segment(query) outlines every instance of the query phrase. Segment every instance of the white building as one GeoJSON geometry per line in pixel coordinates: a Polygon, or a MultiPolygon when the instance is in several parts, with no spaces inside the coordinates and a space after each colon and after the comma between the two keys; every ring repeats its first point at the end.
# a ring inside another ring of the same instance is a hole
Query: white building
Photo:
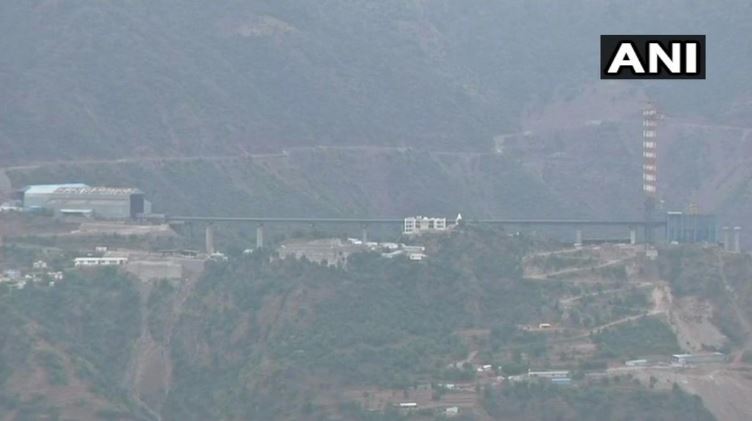
{"type": "Polygon", "coordinates": [[[49,278],[55,281],[60,281],[64,279],[64,275],[63,272],[58,272],[48,272],[47,275],[49,278]]]}
{"type": "Polygon", "coordinates": [[[558,378],[568,378],[570,373],[568,370],[552,370],[548,371],[529,371],[528,376],[532,378],[551,378],[549,379],[558,378]]]}
{"type": "Polygon", "coordinates": [[[418,216],[414,217],[409,217],[404,219],[404,228],[403,233],[409,235],[427,232],[446,231],[447,227],[446,218],[438,218],[418,216]]]}
{"type": "Polygon", "coordinates": [[[450,417],[454,417],[458,415],[459,413],[459,407],[455,406],[451,407],[449,407],[445,409],[444,414],[445,416],[450,417]]]}
{"type": "Polygon", "coordinates": [[[422,253],[426,251],[426,247],[425,246],[413,245],[402,245],[401,249],[405,252],[408,253],[422,253]]]}
{"type": "Polygon", "coordinates": [[[217,262],[224,262],[228,261],[228,257],[224,254],[220,252],[216,252],[209,255],[209,260],[211,260],[217,262]]]}
{"type": "Polygon", "coordinates": [[[125,257],[80,257],[74,259],[74,265],[77,267],[85,267],[108,266],[116,266],[125,265],[129,259],[125,257]]]}
{"type": "Polygon", "coordinates": [[[389,258],[393,258],[400,255],[404,254],[404,251],[402,250],[396,250],[391,252],[381,253],[382,257],[389,258]]]}
{"type": "Polygon", "coordinates": [[[718,363],[722,363],[726,361],[726,355],[719,352],[713,352],[715,353],[697,354],[676,354],[672,355],[672,365],[686,367],[686,366],[703,364],[718,363]]]}

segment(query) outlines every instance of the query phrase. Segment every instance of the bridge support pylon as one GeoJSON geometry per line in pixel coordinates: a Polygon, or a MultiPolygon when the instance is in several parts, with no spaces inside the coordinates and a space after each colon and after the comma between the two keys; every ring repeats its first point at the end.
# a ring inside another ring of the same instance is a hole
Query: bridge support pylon
{"type": "Polygon", "coordinates": [[[582,229],[578,228],[577,230],[576,228],[576,236],[574,245],[577,247],[578,247],[582,246],[583,242],[583,234],[582,229]]]}
{"type": "Polygon", "coordinates": [[[263,224],[259,224],[257,227],[256,232],[256,249],[262,249],[263,247],[264,226],[263,224]]]}
{"type": "Polygon", "coordinates": [[[739,226],[735,226],[733,229],[733,252],[736,253],[741,253],[741,239],[740,241],[741,232],[742,228],[739,226]]]}
{"type": "Polygon", "coordinates": [[[206,253],[210,255],[215,253],[214,238],[214,228],[212,224],[208,224],[205,230],[205,245],[206,253]]]}

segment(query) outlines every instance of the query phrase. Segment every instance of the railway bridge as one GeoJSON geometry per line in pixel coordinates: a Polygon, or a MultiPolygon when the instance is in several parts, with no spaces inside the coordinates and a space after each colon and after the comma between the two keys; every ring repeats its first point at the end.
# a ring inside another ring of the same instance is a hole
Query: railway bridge
{"type": "MultiPolygon", "coordinates": [[[[300,224],[323,225],[360,225],[363,242],[368,240],[368,227],[376,225],[393,225],[400,226],[404,224],[404,218],[386,218],[304,217],[257,217],[253,216],[243,217],[217,216],[177,216],[169,215],[164,217],[167,223],[206,223],[206,248],[209,253],[213,253],[214,224],[221,223],[244,224],[257,224],[256,248],[263,248],[264,229],[265,225],[287,225],[300,224]]],[[[583,227],[622,227],[629,231],[629,241],[632,245],[637,243],[637,233],[639,228],[649,232],[667,223],[663,221],[646,221],[623,219],[606,220],[600,219],[498,219],[462,219],[461,224],[530,227],[560,227],[571,228],[575,230],[575,244],[583,244],[583,227]]]]}

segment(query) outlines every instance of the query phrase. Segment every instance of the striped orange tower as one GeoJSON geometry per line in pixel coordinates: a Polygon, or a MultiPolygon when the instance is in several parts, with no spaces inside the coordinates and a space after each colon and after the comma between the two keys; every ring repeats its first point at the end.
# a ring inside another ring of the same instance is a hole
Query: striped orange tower
{"type": "MultiPolygon", "coordinates": [[[[655,106],[652,102],[648,102],[642,112],[643,116],[643,191],[645,195],[645,221],[649,223],[654,220],[657,200],[658,165],[657,130],[659,114],[655,106]]],[[[645,232],[645,237],[646,243],[654,243],[653,227],[646,223],[645,232]]]]}

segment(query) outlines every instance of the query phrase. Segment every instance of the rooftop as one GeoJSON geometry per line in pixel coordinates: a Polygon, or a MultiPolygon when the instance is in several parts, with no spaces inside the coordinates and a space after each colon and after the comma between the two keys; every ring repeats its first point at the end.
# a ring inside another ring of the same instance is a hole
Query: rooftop
{"type": "Polygon", "coordinates": [[[57,184],[37,185],[33,185],[27,186],[24,190],[24,194],[50,194],[60,189],[69,188],[88,188],[89,186],[85,184],[79,183],[70,183],[66,184],[57,184]]]}
{"type": "Polygon", "coordinates": [[[94,195],[117,196],[128,196],[132,194],[142,193],[139,189],[133,188],[100,187],[94,187],[85,186],[81,187],[61,187],[51,192],[55,194],[80,195],[94,195]]]}
{"type": "Polygon", "coordinates": [[[722,356],[725,354],[718,352],[712,352],[710,353],[686,354],[673,354],[672,357],[677,358],[686,358],[697,357],[718,356],[722,356]]]}

